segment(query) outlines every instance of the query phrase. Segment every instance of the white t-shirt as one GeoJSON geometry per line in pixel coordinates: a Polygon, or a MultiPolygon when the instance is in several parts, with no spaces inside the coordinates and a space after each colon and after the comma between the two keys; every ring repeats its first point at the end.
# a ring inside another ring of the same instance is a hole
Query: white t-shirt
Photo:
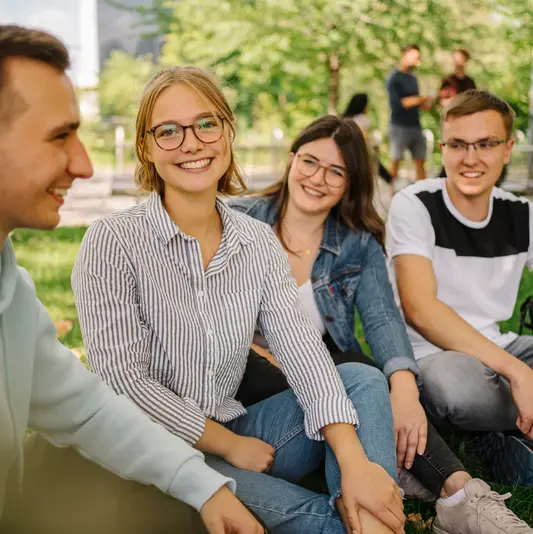
{"type": "MultiPolygon", "coordinates": [[[[501,334],[497,323],[511,317],[517,300],[519,285],[525,264],[533,271],[533,204],[526,199],[517,197],[498,188],[493,189],[489,211],[486,220],[480,222],[468,220],[460,214],[452,203],[445,187],[446,179],[438,178],[421,181],[402,190],[393,197],[387,221],[387,245],[391,282],[399,305],[399,300],[393,264],[393,257],[405,254],[421,255],[431,260],[436,277],[438,299],[447,305],[481,333],[503,348],[517,338],[515,333],[501,334]]],[[[408,333],[417,359],[443,350],[429,342],[408,325],[408,333]]]]}

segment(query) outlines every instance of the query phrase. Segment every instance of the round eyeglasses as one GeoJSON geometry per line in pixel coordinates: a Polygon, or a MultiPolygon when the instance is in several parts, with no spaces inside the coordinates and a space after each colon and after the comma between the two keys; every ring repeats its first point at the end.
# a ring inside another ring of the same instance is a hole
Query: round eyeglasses
{"type": "Polygon", "coordinates": [[[325,166],[319,163],[317,159],[307,154],[297,154],[296,167],[299,173],[307,177],[313,177],[322,167],[324,170],[324,179],[327,185],[333,187],[343,187],[348,177],[348,173],[347,170],[341,167],[333,166],[325,166]]]}
{"type": "Polygon", "coordinates": [[[203,143],[209,144],[217,141],[222,137],[224,129],[224,118],[216,116],[207,116],[197,119],[193,124],[187,125],[182,125],[172,121],[165,122],[157,125],[147,130],[147,133],[152,134],[157,145],[163,150],[174,150],[180,147],[184,142],[186,130],[190,128],[197,139],[203,143]]]}

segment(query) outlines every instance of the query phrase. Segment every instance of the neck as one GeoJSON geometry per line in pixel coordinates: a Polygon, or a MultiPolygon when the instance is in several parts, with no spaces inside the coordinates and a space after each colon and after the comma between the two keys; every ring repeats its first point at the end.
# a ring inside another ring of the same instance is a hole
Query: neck
{"type": "Polygon", "coordinates": [[[400,62],[399,66],[399,70],[404,73],[409,72],[409,67],[402,62],[400,62]]]}
{"type": "Polygon", "coordinates": [[[324,224],[329,212],[322,214],[308,214],[304,213],[294,206],[289,200],[283,221],[283,227],[293,236],[305,236],[311,240],[323,232],[324,224]]]}
{"type": "Polygon", "coordinates": [[[218,224],[220,219],[216,207],[216,190],[206,192],[202,194],[189,194],[177,191],[171,188],[166,187],[163,197],[163,206],[173,221],[180,229],[185,234],[202,241],[211,233],[214,224],[218,224]]]}
{"type": "Polygon", "coordinates": [[[461,78],[465,76],[465,71],[464,67],[455,66],[455,75],[461,78]]]}
{"type": "Polygon", "coordinates": [[[446,186],[449,198],[459,213],[469,220],[476,222],[480,222],[485,220],[489,213],[491,193],[492,191],[477,197],[466,197],[454,188],[449,186],[449,182],[446,182],[446,186]]]}

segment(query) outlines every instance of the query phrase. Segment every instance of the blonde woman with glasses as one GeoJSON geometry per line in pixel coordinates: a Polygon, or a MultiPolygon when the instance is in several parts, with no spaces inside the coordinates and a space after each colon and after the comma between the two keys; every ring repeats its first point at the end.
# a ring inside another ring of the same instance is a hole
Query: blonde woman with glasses
{"type": "Polygon", "coordinates": [[[403,532],[404,518],[401,492],[395,481],[396,463],[392,416],[386,380],[379,371],[355,362],[335,367],[317,329],[298,306],[298,291],[285,254],[270,227],[225,206],[220,197],[235,195],[245,189],[233,152],[234,117],[214,78],[196,67],[163,69],[144,90],[137,119],[137,186],[149,195],[146,202],[98,221],[87,231],[73,275],[73,286],[91,368],[118,391],[127,395],[154,419],[204,453],[209,466],[237,480],[237,496],[262,518],[271,533],[321,532],[325,534],[403,532]],[[292,388],[245,409],[235,397],[243,376],[257,323],[292,388]],[[318,467],[324,459],[329,495],[316,494],[295,484],[318,467]]]}

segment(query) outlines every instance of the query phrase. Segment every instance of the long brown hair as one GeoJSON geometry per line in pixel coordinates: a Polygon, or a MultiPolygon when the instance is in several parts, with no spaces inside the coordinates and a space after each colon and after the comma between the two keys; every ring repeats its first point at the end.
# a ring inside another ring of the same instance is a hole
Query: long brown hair
{"type": "MultiPolygon", "coordinates": [[[[344,195],[340,202],[332,209],[332,213],[353,231],[365,230],[371,233],[384,249],[385,225],[374,206],[374,178],[371,160],[363,133],[353,120],[331,115],[327,115],[316,120],[306,127],[297,137],[290,148],[290,152],[294,154],[305,144],[324,138],[332,138],[341,152],[348,174],[348,186],[344,195]]],[[[288,201],[288,178],[292,161],[289,162],[281,179],[276,183],[264,190],[261,195],[275,199],[277,209],[276,226],[281,229],[288,201]]],[[[280,232],[280,239],[286,250],[289,250],[280,232]]]]}
{"type": "Polygon", "coordinates": [[[246,186],[242,176],[242,172],[236,160],[233,148],[233,140],[235,136],[235,117],[224,95],[213,76],[209,73],[193,66],[174,66],[162,70],[155,74],[144,89],[141,99],[136,122],[136,148],[137,162],[134,179],[139,191],[144,193],[154,191],[161,195],[164,187],[164,182],[158,174],[154,164],[148,159],[146,151],[146,132],[156,101],[163,90],[174,85],[182,84],[193,90],[211,106],[215,107],[214,111],[224,119],[224,124],[230,128],[230,141],[228,149],[230,153],[230,162],[228,168],[218,183],[218,192],[227,196],[232,196],[240,194],[246,191],[246,186]]]}

